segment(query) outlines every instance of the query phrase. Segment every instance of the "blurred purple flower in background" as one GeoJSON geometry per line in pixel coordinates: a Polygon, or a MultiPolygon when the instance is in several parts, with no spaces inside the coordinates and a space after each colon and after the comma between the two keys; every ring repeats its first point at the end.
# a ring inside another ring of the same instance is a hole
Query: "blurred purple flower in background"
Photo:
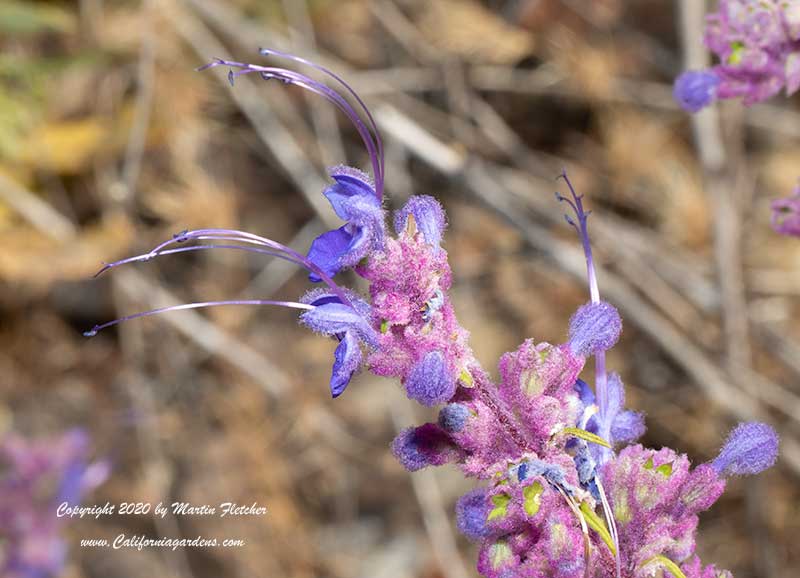
{"type": "MultiPolygon", "coordinates": [[[[717,12],[708,14],[705,33],[705,44],[719,59],[719,63],[709,70],[684,72],[675,81],[673,93],[676,100],[685,111],[696,113],[717,99],[742,98],[742,102],[748,106],[765,100],[784,90],[788,96],[800,90],[800,0],[720,0],[717,12]]],[[[800,189],[791,197],[777,200],[772,203],[772,227],[780,234],[800,236],[800,189]]]]}
{"type": "Polygon", "coordinates": [[[77,505],[83,496],[101,484],[108,476],[109,466],[105,461],[89,463],[90,441],[84,430],[74,429],[58,438],[32,441],[12,433],[6,434],[0,442],[0,559],[0,575],[4,578],[47,578],[57,576],[63,569],[67,547],[61,534],[66,518],[57,517],[57,509],[62,504],[77,505]]]}
{"type": "Polygon", "coordinates": [[[712,72],[702,71],[688,71],[681,74],[675,82],[674,91],[674,96],[683,109],[693,113],[697,112],[710,104],[716,99],[717,89],[720,83],[720,78],[712,72]]]}
{"type": "Polygon", "coordinates": [[[677,78],[674,91],[676,99],[686,111],[696,112],[717,99],[742,98],[744,105],[750,105],[765,100],[784,90],[789,96],[800,88],[800,4],[795,0],[720,0],[717,12],[708,15],[705,36],[705,44],[719,59],[719,63],[707,71],[688,71],[677,78]]]}
{"type": "Polygon", "coordinates": [[[771,206],[772,210],[772,225],[774,230],[781,234],[800,237],[800,185],[798,185],[792,196],[785,198],[773,201],[771,206]]]}

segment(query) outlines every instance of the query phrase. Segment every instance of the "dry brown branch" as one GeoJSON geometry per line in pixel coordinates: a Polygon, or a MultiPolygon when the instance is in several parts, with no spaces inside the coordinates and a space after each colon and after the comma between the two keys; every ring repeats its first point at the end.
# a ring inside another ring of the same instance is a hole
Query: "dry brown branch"
{"type": "MultiPolygon", "coordinates": [[[[440,569],[446,578],[466,578],[470,576],[459,553],[452,530],[450,517],[443,507],[443,500],[436,473],[433,469],[426,468],[410,476],[415,495],[423,513],[423,520],[432,548],[440,569]]],[[[394,398],[389,405],[395,429],[398,433],[410,423],[415,423],[419,421],[415,416],[410,402],[395,391],[394,398]]]]}
{"type": "MultiPolygon", "coordinates": [[[[718,107],[711,106],[692,117],[693,132],[697,149],[705,174],[711,205],[714,209],[715,255],[722,299],[726,344],[726,357],[730,368],[749,367],[751,360],[749,331],[741,257],[741,208],[734,197],[736,184],[730,173],[727,155],[723,142],[718,107]]],[[[709,57],[702,43],[705,19],[705,8],[703,3],[689,0],[681,0],[680,5],[680,20],[686,70],[699,70],[709,66],[709,57]]]]}

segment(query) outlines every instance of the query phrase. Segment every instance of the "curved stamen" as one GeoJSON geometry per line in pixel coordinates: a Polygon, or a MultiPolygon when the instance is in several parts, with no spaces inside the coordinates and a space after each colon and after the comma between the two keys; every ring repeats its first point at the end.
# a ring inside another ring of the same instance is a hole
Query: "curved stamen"
{"type": "Polygon", "coordinates": [[[376,188],[379,193],[379,198],[382,194],[385,166],[384,153],[382,139],[377,124],[368,108],[364,102],[358,95],[353,88],[338,75],[327,68],[304,58],[291,54],[268,48],[260,48],[259,53],[266,56],[274,56],[291,60],[307,65],[329,76],[339,83],[356,101],[364,112],[370,124],[377,148],[379,157],[380,173],[380,178],[376,177],[376,188]]]}
{"type": "MultiPolygon", "coordinates": [[[[232,84],[237,76],[254,72],[259,73],[265,80],[276,79],[299,86],[326,98],[341,110],[351,121],[362,139],[369,155],[374,173],[377,198],[382,199],[383,179],[383,147],[379,135],[375,140],[370,129],[364,122],[356,111],[343,96],[328,86],[300,73],[283,68],[263,66],[220,59],[216,59],[210,63],[198,69],[199,71],[222,65],[241,69],[237,71],[230,70],[229,79],[232,84]]],[[[369,115],[371,127],[375,126],[374,119],[369,115]]],[[[360,98],[358,100],[362,107],[366,108],[360,98]]],[[[347,86],[348,92],[354,94],[353,90],[347,86]]]]}
{"type": "Polygon", "coordinates": [[[311,310],[316,306],[296,302],[267,300],[231,300],[229,301],[222,301],[200,302],[176,305],[154,309],[122,317],[99,325],[95,325],[92,329],[82,334],[87,337],[93,337],[100,331],[104,329],[130,320],[159,314],[172,311],[203,308],[227,305],[273,305],[296,309],[311,310]]]}
{"type": "MultiPolygon", "coordinates": [[[[592,211],[585,211],[582,203],[583,195],[578,195],[567,175],[566,170],[563,170],[559,178],[563,178],[569,188],[572,199],[569,199],[556,192],[556,198],[561,202],[566,202],[574,212],[577,219],[577,224],[569,215],[565,215],[567,221],[579,234],[583,248],[586,262],[591,301],[598,304],[600,300],[598,284],[588,229],[588,218],[592,211]]],[[[595,382],[598,411],[600,419],[604,421],[608,411],[608,392],[606,367],[604,350],[595,354],[595,382]]],[[[619,550],[619,541],[615,519],[602,486],[599,476],[595,477],[605,515],[608,522],[616,550],[615,559],[617,577],[621,578],[621,562],[619,550]]]]}
{"type": "Polygon", "coordinates": [[[556,192],[556,198],[561,202],[566,202],[574,212],[578,220],[577,225],[569,215],[565,215],[567,222],[577,230],[580,236],[586,259],[591,298],[592,302],[599,302],[599,290],[593,260],[592,252],[588,230],[588,217],[592,211],[585,211],[582,204],[583,195],[578,195],[564,170],[559,177],[564,179],[570,191],[573,200],[571,200],[556,192]]]}
{"type": "Polygon", "coordinates": [[[163,255],[172,255],[176,253],[185,253],[189,251],[200,251],[204,249],[237,249],[250,252],[286,260],[292,263],[298,263],[286,255],[265,249],[260,249],[257,247],[249,247],[241,245],[220,245],[215,243],[206,245],[193,245],[190,247],[178,247],[174,249],[164,249],[155,253],[145,253],[110,263],[107,263],[93,276],[98,277],[110,269],[131,263],[135,263],[150,260],[163,255]]]}
{"type": "Polygon", "coordinates": [[[621,578],[621,558],[619,537],[616,522],[601,481],[598,474],[595,478],[595,482],[599,492],[606,520],[609,525],[609,528],[615,548],[615,566],[617,578],[621,578]]]}
{"type": "MultiPolygon", "coordinates": [[[[600,301],[599,290],[588,229],[588,217],[591,211],[585,211],[582,202],[583,196],[577,194],[565,171],[558,177],[564,179],[571,193],[572,201],[556,192],[556,196],[559,201],[567,203],[573,210],[578,220],[577,224],[567,215],[568,222],[578,231],[584,251],[586,262],[591,301],[596,304],[600,301]]],[[[604,350],[595,354],[596,384],[597,399],[600,417],[604,420],[608,410],[607,376],[604,350]]]]}
{"type": "MultiPolygon", "coordinates": [[[[257,253],[284,259],[293,263],[297,263],[293,259],[280,253],[261,248],[236,245],[210,244],[199,245],[162,250],[155,253],[150,252],[135,256],[130,257],[114,262],[105,264],[93,277],[97,277],[109,270],[124,264],[149,261],[155,257],[185,252],[200,250],[219,248],[230,249],[235,249],[257,253]]],[[[217,237],[207,237],[209,238],[218,239],[217,237]]]]}
{"type": "Polygon", "coordinates": [[[584,555],[585,561],[584,576],[588,577],[590,567],[591,549],[591,542],[585,517],[575,502],[575,500],[568,495],[561,486],[556,485],[555,487],[565,500],[575,516],[578,518],[584,538],[584,555]]]}
{"type": "Polygon", "coordinates": [[[184,231],[170,239],[159,244],[147,254],[104,265],[95,276],[119,265],[139,261],[146,261],[164,253],[168,246],[177,243],[183,243],[189,240],[231,240],[263,246],[276,252],[270,254],[294,263],[317,275],[340,299],[343,304],[352,305],[351,301],[344,290],[337,284],[317,265],[303,255],[285,245],[264,237],[243,231],[226,229],[199,229],[184,231]]]}

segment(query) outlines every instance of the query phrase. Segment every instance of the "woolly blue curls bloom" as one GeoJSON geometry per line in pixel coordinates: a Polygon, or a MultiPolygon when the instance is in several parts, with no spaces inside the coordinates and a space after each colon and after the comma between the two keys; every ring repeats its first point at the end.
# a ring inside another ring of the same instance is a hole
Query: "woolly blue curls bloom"
{"type": "Polygon", "coordinates": [[[272,305],[302,310],[300,321],[316,332],[336,338],[340,342],[335,351],[330,386],[333,397],[340,396],[363,363],[362,347],[377,348],[377,333],[370,324],[371,308],[367,302],[335,283],[332,278],[344,268],[355,266],[370,252],[382,247],[385,233],[383,204],[384,160],[383,145],[374,119],[364,103],[351,87],[336,74],[303,58],[269,49],[260,49],[262,55],[289,60],[308,66],[335,82],[340,91],[299,72],[276,66],[263,66],[217,59],[197,70],[221,66],[230,67],[229,80],[232,85],[239,75],[256,74],[265,80],[273,79],[297,86],[321,96],[331,102],[350,120],[365,145],[373,171],[374,179],[357,169],[343,165],[331,168],[329,174],[334,182],[324,192],[335,212],[346,223],[341,227],[324,233],[314,240],[306,256],[274,240],[244,231],[228,229],[201,229],[184,231],[146,253],[107,264],[94,276],[124,264],[147,261],[159,256],[212,249],[231,249],[280,258],[306,269],[312,282],[322,282],[327,288],[313,290],[298,302],[260,299],[211,301],[182,304],[133,314],[95,326],[83,334],[89,338],[104,329],[129,320],[172,311],[230,305],[272,305]],[[352,98],[358,107],[351,105],[347,98],[352,98]]]}

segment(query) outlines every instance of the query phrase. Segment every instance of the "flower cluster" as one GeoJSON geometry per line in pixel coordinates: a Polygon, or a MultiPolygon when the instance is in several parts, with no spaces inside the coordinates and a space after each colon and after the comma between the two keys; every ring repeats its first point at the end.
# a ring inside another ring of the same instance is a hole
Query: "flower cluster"
{"type": "Polygon", "coordinates": [[[409,398],[427,406],[440,406],[437,422],[404,429],[391,444],[394,455],[409,470],[452,463],[481,485],[457,501],[456,522],[463,535],[480,543],[478,570],[489,578],[677,577],[710,578],[725,576],[710,566],[704,568],[695,555],[696,514],[710,507],[724,489],[726,476],[757,473],[773,464],[778,452],[777,436],[767,424],[745,424],[734,430],[716,461],[691,468],[687,458],[669,449],[652,450],[633,444],[644,432],[643,415],[625,408],[624,384],[618,375],[606,372],[605,353],[617,343],[623,327],[618,310],[600,299],[582,198],[563,174],[571,196],[556,195],[574,214],[566,219],[579,233],[585,252],[591,299],[573,314],[563,344],[528,340],[499,360],[500,382],[495,384],[470,351],[467,332],[459,323],[449,296],[451,273],[442,241],[447,222],[441,205],[430,196],[414,196],[392,217],[393,231],[388,229],[383,204],[383,146],[372,116],[355,93],[330,71],[293,56],[266,50],[261,53],[301,62],[338,83],[341,93],[311,78],[288,69],[217,60],[207,66],[229,66],[231,82],[240,74],[256,74],[305,88],[330,100],[352,121],[370,155],[374,178],[348,166],[330,169],[331,185],[323,192],[345,224],[318,237],[304,256],[270,239],[241,231],[210,229],[186,231],[145,254],[107,265],[103,270],[169,253],[217,248],[245,250],[286,259],[308,270],[310,281],[322,284],[295,302],[254,300],[195,303],[137,314],[94,327],[88,335],[125,320],[177,309],[232,304],[267,304],[298,308],[302,324],[337,341],[329,389],[339,397],[360,369],[400,380],[409,398]],[[366,297],[339,285],[332,279],[347,268],[363,278],[370,285],[366,297]],[[579,377],[588,358],[594,356],[596,371],[593,387],[579,377]],[[349,104],[347,96],[357,102],[361,112],[349,104]]]}
{"type": "Polygon", "coordinates": [[[74,430],[54,440],[30,441],[13,434],[6,434],[0,443],[0,542],[3,546],[0,558],[0,575],[7,578],[54,577],[61,572],[65,560],[66,546],[61,536],[63,518],[56,517],[57,507],[65,502],[72,506],[76,505],[84,494],[104,481],[108,473],[108,465],[103,462],[88,464],[89,440],[84,431],[74,430]]]}
{"type": "Polygon", "coordinates": [[[718,11],[708,16],[705,37],[706,46],[720,59],[719,64],[706,71],[687,71],[676,80],[674,95],[683,108],[695,113],[716,99],[741,98],[746,106],[768,99],[783,90],[789,95],[800,89],[800,0],[720,0],[718,11]]]}

